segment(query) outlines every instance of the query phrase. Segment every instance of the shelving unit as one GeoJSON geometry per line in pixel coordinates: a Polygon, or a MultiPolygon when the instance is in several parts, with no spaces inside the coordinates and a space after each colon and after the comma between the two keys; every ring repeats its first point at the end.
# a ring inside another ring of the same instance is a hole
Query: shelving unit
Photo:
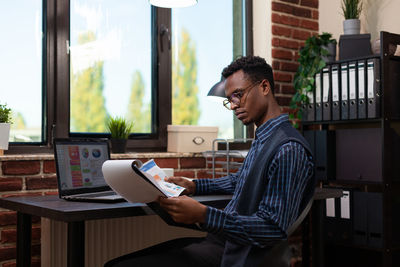
{"type": "MultiPolygon", "coordinates": [[[[350,219],[343,218],[341,211],[347,207],[342,204],[340,199],[323,207],[321,211],[324,215],[323,226],[325,235],[323,239],[325,256],[313,255],[314,266],[341,267],[351,266],[374,267],[384,266],[391,267],[400,266],[400,85],[400,57],[389,55],[389,45],[400,45],[400,35],[385,32],[381,32],[381,54],[369,57],[339,61],[328,64],[330,81],[330,89],[337,81],[340,93],[342,89],[342,77],[333,82],[332,73],[333,66],[344,64],[349,64],[356,61],[367,62],[371,59],[377,59],[380,69],[376,81],[379,86],[379,113],[375,118],[362,117],[356,117],[363,112],[356,111],[357,116],[343,121],[340,113],[340,119],[336,120],[303,121],[302,126],[303,134],[310,142],[315,153],[316,163],[316,173],[320,187],[340,187],[349,192],[349,207],[350,219]],[[331,212],[330,216],[326,216],[327,211],[331,212]],[[332,216],[332,209],[333,205],[335,209],[332,216]]],[[[357,86],[369,81],[361,73],[360,77],[365,81],[356,81],[357,86]]],[[[356,105],[361,100],[357,92],[356,105]]],[[[332,101],[332,89],[328,98],[332,101]]],[[[332,105],[328,111],[332,116],[332,105]]],[[[354,76],[359,78],[358,74],[354,76]]]]}
{"type": "Polygon", "coordinates": [[[244,159],[247,155],[249,149],[253,140],[254,139],[249,138],[244,139],[217,139],[213,140],[212,150],[203,152],[203,155],[206,159],[206,165],[212,167],[212,171],[208,173],[213,175],[213,178],[229,175],[231,172],[235,172],[239,169],[242,164],[244,159]]]}

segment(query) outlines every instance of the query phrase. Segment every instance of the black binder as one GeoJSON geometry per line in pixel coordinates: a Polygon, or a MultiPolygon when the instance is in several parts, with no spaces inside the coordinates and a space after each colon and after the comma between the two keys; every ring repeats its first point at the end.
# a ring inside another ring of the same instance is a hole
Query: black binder
{"type": "Polygon", "coordinates": [[[357,77],[357,73],[356,64],[353,62],[349,64],[348,68],[349,70],[348,74],[349,82],[348,80],[349,90],[349,96],[348,94],[349,100],[349,119],[356,119],[358,118],[357,113],[357,77]]]}
{"type": "Polygon", "coordinates": [[[316,121],[322,121],[323,117],[322,116],[322,94],[321,77],[321,73],[317,73],[315,77],[315,118],[316,121]]]}
{"type": "Polygon", "coordinates": [[[358,118],[360,119],[364,119],[367,117],[366,94],[366,86],[365,88],[366,81],[365,83],[366,73],[365,62],[363,61],[359,61],[358,64],[358,114],[358,118]]]}
{"type": "Polygon", "coordinates": [[[332,68],[331,74],[331,78],[332,84],[331,82],[332,88],[332,106],[331,104],[332,112],[332,120],[339,120],[341,119],[340,112],[341,108],[340,104],[340,100],[339,81],[339,69],[337,65],[333,65],[332,68]]]}
{"type": "Polygon", "coordinates": [[[343,63],[341,64],[340,75],[340,97],[341,115],[341,119],[344,120],[348,120],[349,118],[349,104],[348,99],[349,93],[348,80],[348,67],[347,63],[343,63]]]}
{"type": "Polygon", "coordinates": [[[323,102],[323,121],[327,121],[331,120],[331,90],[330,77],[330,73],[329,68],[324,68],[322,71],[322,84],[323,98],[322,96],[323,102]]]}
{"type": "Polygon", "coordinates": [[[367,118],[380,118],[380,60],[377,58],[368,60],[367,67],[367,97],[368,101],[367,108],[367,118]]]}
{"type": "Polygon", "coordinates": [[[357,191],[353,193],[353,228],[354,226],[353,233],[353,244],[360,246],[366,246],[368,242],[367,241],[368,221],[367,210],[367,193],[357,191]]]}
{"type": "Polygon", "coordinates": [[[382,193],[368,193],[368,205],[367,203],[368,211],[368,246],[375,248],[383,248],[383,212],[382,193]]]}
{"type": "Polygon", "coordinates": [[[307,103],[303,103],[301,106],[301,111],[302,117],[301,117],[303,121],[309,121],[308,118],[308,105],[307,103]]]}

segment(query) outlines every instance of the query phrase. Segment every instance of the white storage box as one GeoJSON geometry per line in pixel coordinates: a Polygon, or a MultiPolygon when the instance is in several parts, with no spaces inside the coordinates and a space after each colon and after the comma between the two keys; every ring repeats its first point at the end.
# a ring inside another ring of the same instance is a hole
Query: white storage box
{"type": "Polygon", "coordinates": [[[183,125],[168,125],[168,144],[167,148],[168,152],[201,152],[209,150],[212,150],[212,144],[213,140],[217,138],[218,134],[218,127],[201,126],[183,125]]]}

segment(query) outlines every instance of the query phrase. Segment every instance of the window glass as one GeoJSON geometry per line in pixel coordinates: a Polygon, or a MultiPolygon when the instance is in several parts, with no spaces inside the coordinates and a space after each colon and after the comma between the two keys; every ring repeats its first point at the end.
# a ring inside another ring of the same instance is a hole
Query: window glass
{"type": "Polygon", "coordinates": [[[146,1],[120,0],[116,1],[102,0],[71,0],[70,33],[70,131],[77,133],[106,133],[106,123],[109,117],[119,116],[133,122],[133,133],[151,133],[151,127],[151,28],[151,5],[146,1]]]}
{"type": "Polygon", "coordinates": [[[173,124],[209,126],[219,126],[219,138],[233,138],[233,117],[232,112],[224,108],[222,104],[223,98],[207,97],[209,91],[213,85],[221,79],[222,69],[232,61],[233,53],[232,0],[202,0],[192,7],[176,9],[172,9],[172,109],[172,120],[173,124]]]}
{"type": "Polygon", "coordinates": [[[0,44],[0,56],[1,60],[0,69],[0,104],[5,104],[12,109],[12,121],[9,142],[42,142],[42,121],[43,115],[42,104],[42,71],[43,39],[45,35],[43,32],[43,11],[42,0],[15,0],[13,1],[1,1],[0,6],[0,31],[2,36],[0,44]]]}

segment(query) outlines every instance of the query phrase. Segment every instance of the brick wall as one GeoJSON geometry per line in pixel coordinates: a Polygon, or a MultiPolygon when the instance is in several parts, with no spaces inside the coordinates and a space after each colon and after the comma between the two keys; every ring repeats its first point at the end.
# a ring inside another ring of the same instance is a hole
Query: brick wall
{"type": "Polygon", "coordinates": [[[293,79],[298,66],[298,51],[303,46],[306,39],[312,35],[317,34],[319,29],[318,18],[319,14],[318,9],[318,0],[272,0],[271,6],[272,10],[271,18],[272,24],[271,35],[272,33],[272,67],[274,71],[275,87],[276,96],[279,104],[284,107],[284,112],[289,112],[288,108],[292,95],[294,94],[293,79]]]}

